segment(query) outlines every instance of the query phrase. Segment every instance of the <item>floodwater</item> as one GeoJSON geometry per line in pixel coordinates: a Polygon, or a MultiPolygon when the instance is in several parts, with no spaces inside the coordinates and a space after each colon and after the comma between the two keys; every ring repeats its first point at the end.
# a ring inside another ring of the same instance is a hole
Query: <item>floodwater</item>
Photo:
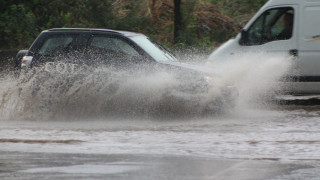
{"type": "MultiPolygon", "coordinates": [[[[238,77],[239,97],[236,106],[221,113],[205,114],[193,111],[195,107],[186,103],[182,106],[181,101],[174,102],[172,95],[170,103],[163,102],[164,92],[172,83],[172,79],[165,74],[141,79],[127,80],[124,85],[116,88],[112,79],[105,84],[101,76],[85,76],[80,78],[56,76],[52,80],[35,73],[26,80],[18,80],[9,75],[1,76],[0,97],[0,179],[173,179],[319,179],[320,165],[320,113],[319,106],[280,105],[275,102],[266,101],[266,90],[272,90],[274,86],[263,82],[274,80],[285,73],[290,64],[279,62],[277,58],[271,58],[266,63],[246,70],[242,65],[221,77],[226,81],[238,77]],[[67,80],[75,82],[71,86],[63,83],[67,80]],[[272,74],[268,73],[268,68],[274,70],[272,74]],[[159,104],[163,107],[171,107],[157,109],[159,104]],[[112,101],[114,106],[108,106],[112,101]]],[[[197,102],[197,107],[203,105],[197,102]]]]}

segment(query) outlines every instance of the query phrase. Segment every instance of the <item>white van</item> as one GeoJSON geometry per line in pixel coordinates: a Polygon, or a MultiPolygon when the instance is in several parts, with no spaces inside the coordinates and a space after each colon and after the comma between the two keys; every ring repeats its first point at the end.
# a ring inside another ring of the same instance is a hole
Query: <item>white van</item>
{"type": "Polygon", "coordinates": [[[241,32],[235,38],[228,41],[216,50],[209,56],[208,60],[212,62],[233,56],[237,56],[237,54],[264,51],[262,52],[272,53],[289,54],[297,58],[293,58],[295,70],[299,74],[292,78],[294,81],[293,92],[300,94],[320,94],[320,0],[271,0],[266,3],[248,23],[241,32]]]}

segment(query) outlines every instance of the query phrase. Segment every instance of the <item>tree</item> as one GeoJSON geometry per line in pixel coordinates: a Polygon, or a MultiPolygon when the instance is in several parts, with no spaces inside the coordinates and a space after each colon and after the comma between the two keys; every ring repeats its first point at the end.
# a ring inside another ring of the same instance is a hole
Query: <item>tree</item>
{"type": "Polygon", "coordinates": [[[21,4],[10,4],[8,3],[5,11],[0,14],[0,46],[6,48],[24,48],[30,46],[30,45],[36,36],[37,32],[35,32],[36,30],[35,16],[25,5],[21,4]]]}
{"type": "Polygon", "coordinates": [[[182,26],[181,9],[180,10],[181,0],[174,0],[174,43],[178,43],[181,30],[182,26]]]}

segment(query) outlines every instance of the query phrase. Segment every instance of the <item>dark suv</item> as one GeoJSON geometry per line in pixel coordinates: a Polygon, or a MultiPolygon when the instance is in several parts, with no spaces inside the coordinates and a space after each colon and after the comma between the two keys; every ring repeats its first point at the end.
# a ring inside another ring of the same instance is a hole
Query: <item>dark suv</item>
{"type": "Polygon", "coordinates": [[[177,62],[176,58],[164,48],[158,44],[152,41],[147,37],[138,33],[101,29],[54,29],[43,31],[34,42],[28,51],[24,50],[20,51],[17,56],[17,66],[21,66],[21,68],[36,66],[43,63],[61,60],[72,60],[77,63],[83,63],[89,65],[103,64],[106,65],[124,65],[128,63],[156,63],[177,62]]]}
{"type": "MultiPolygon", "coordinates": [[[[203,67],[189,64],[181,63],[175,58],[175,56],[163,47],[142,34],[138,33],[123,31],[104,29],[61,28],[43,31],[34,42],[29,50],[21,50],[17,55],[17,67],[21,67],[21,69],[28,69],[36,67],[42,67],[44,71],[52,73],[77,73],[84,72],[83,67],[97,67],[106,66],[116,70],[121,69],[128,69],[133,74],[142,71],[145,77],[150,73],[165,71],[174,75],[180,83],[179,87],[182,91],[187,92],[192,94],[197,92],[206,93],[214,85],[212,80],[219,77],[213,77],[210,70],[203,67]]],[[[221,91],[219,99],[222,102],[233,100],[237,93],[235,87],[226,85],[218,87],[221,91]]]]}

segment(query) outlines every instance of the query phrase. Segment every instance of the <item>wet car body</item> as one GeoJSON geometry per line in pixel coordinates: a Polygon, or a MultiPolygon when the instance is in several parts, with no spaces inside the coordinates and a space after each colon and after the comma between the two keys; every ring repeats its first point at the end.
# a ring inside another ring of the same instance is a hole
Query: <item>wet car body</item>
{"type": "MultiPolygon", "coordinates": [[[[40,66],[44,72],[52,74],[65,74],[70,73],[77,74],[86,73],[91,68],[108,67],[108,70],[117,71],[127,71],[126,75],[132,78],[136,76],[147,76],[156,73],[167,73],[174,76],[177,80],[176,88],[181,92],[190,94],[191,95],[208,93],[212,85],[212,81],[218,77],[212,74],[212,72],[204,67],[179,62],[174,55],[158,44],[142,34],[132,32],[102,29],[63,28],[43,31],[34,42],[28,51],[23,50],[18,53],[17,58],[17,65],[24,71],[40,66]]],[[[218,98],[205,100],[211,105],[222,107],[226,104],[232,104],[237,95],[236,87],[225,85],[219,88],[221,92],[218,98]]],[[[107,71],[102,73],[108,74],[107,71]]]]}

